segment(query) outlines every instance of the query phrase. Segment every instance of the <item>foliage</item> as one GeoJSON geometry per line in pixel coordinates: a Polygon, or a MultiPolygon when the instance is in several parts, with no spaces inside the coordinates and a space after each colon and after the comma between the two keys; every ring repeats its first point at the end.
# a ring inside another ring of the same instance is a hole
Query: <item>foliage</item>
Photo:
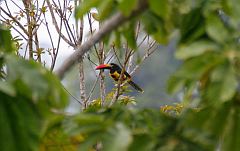
{"type": "Polygon", "coordinates": [[[201,5],[197,5],[189,10],[185,15],[184,21],[181,31],[179,50],[175,53],[178,58],[183,60],[183,64],[173,76],[169,79],[169,91],[174,92],[181,91],[184,87],[184,101],[188,103],[191,106],[196,106],[202,108],[196,113],[191,113],[190,111],[186,111],[185,119],[181,122],[185,125],[188,124],[190,128],[186,131],[186,135],[195,136],[197,141],[204,141],[208,140],[212,144],[208,144],[210,150],[217,148],[221,150],[235,150],[238,148],[237,143],[238,137],[235,133],[238,125],[236,121],[239,120],[237,116],[239,108],[239,91],[238,87],[239,85],[238,62],[240,61],[239,54],[239,30],[236,26],[240,21],[231,14],[239,12],[235,9],[240,7],[240,6],[233,1],[224,2],[210,1],[202,1],[201,5]],[[232,125],[236,126],[234,131],[232,125]],[[202,135],[208,136],[201,138],[202,135]]]}
{"type": "Polygon", "coordinates": [[[0,142],[1,150],[7,151],[20,150],[37,150],[42,137],[45,133],[46,129],[54,116],[52,110],[57,109],[59,110],[65,108],[67,101],[67,97],[65,92],[62,88],[61,84],[57,78],[39,64],[32,61],[28,61],[18,57],[14,53],[13,45],[11,38],[10,31],[1,27],[0,33],[1,37],[1,46],[0,50],[1,60],[1,70],[3,74],[0,83],[0,128],[0,142]]]}
{"type": "Polygon", "coordinates": [[[152,139],[154,140],[154,137],[158,137],[159,133],[165,133],[164,128],[159,125],[166,118],[165,123],[168,118],[163,115],[159,114],[160,110],[156,111],[150,110],[142,110],[140,111],[132,109],[128,109],[123,106],[117,106],[109,109],[103,109],[96,111],[85,112],[75,116],[69,118],[66,122],[67,132],[73,135],[80,134],[87,136],[81,144],[80,142],[79,149],[82,150],[88,150],[85,148],[92,148],[92,146],[100,141],[100,139],[104,150],[126,150],[131,148],[135,150],[143,149],[150,148],[154,147],[152,139]],[[148,137],[150,141],[145,141],[148,137]],[[137,146],[137,144],[142,144],[142,146],[137,146]],[[156,125],[153,128],[153,122],[156,125]],[[159,131],[161,128],[161,132],[159,131]],[[141,148],[144,146],[145,148],[141,148]]]}
{"type": "MultiPolygon", "coordinates": [[[[178,49],[175,56],[183,61],[183,63],[176,73],[169,79],[169,84],[168,89],[170,93],[175,93],[180,91],[183,95],[184,106],[194,107],[200,108],[196,110],[186,108],[180,116],[178,125],[183,129],[178,134],[182,140],[189,141],[187,147],[191,147],[195,142],[194,149],[186,148],[182,150],[214,150],[218,148],[221,150],[235,150],[238,148],[237,143],[239,135],[236,134],[237,129],[239,129],[237,121],[239,121],[237,116],[239,108],[239,60],[239,30],[238,26],[240,22],[238,17],[240,5],[233,0],[227,1],[215,1],[201,0],[197,2],[189,0],[179,1],[159,1],[149,0],[149,7],[138,19],[143,23],[145,31],[151,35],[156,40],[161,43],[165,43],[174,38],[178,40],[178,49]]],[[[129,13],[124,11],[119,6],[123,5],[124,0],[116,3],[114,9],[119,9],[126,17],[129,13]]],[[[125,5],[125,9],[129,11],[135,9],[130,5],[125,5]]],[[[165,150],[174,150],[174,143],[168,146],[165,150]]],[[[100,3],[93,6],[101,10],[100,3]]],[[[85,12],[78,13],[77,9],[77,17],[82,16],[85,12]]],[[[134,27],[125,26],[127,31],[134,27]]],[[[132,19],[132,23],[139,21],[136,19],[132,19]]],[[[131,41],[131,38],[125,37],[127,41],[131,41]]],[[[102,11],[99,11],[99,16],[101,16],[102,11]]],[[[169,110],[169,107],[164,108],[169,110]]],[[[117,40],[122,38],[115,38],[117,40]]]]}
{"type": "MultiPolygon", "coordinates": [[[[88,150],[92,149],[99,150],[161,150],[165,151],[186,150],[212,151],[217,149],[225,151],[234,151],[240,149],[240,136],[239,132],[240,126],[240,108],[239,103],[240,99],[239,88],[239,25],[240,5],[234,0],[225,1],[205,0],[194,1],[190,0],[173,1],[167,0],[150,0],[143,13],[115,31],[115,42],[120,44],[123,37],[132,48],[136,47],[134,31],[137,21],[141,21],[146,32],[159,42],[166,43],[173,39],[178,41],[178,48],[176,55],[183,63],[176,73],[169,80],[169,93],[182,92],[184,105],[168,106],[155,109],[135,109],[124,105],[132,101],[131,98],[123,98],[122,103],[109,108],[105,107],[99,107],[99,103],[94,103],[87,109],[76,115],[58,115],[51,113],[54,108],[58,110],[64,108],[66,104],[66,96],[59,81],[48,71],[32,61],[28,61],[18,58],[14,54],[9,32],[2,28],[0,40],[1,44],[0,63],[1,67],[0,96],[1,100],[0,121],[0,145],[2,150],[37,150],[41,141],[41,149],[45,150],[52,143],[57,146],[51,150],[65,150],[60,147],[70,143],[67,150],[88,150]]],[[[81,18],[92,8],[96,8],[98,12],[97,16],[100,21],[104,21],[116,12],[121,11],[127,18],[137,6],[139,1],[115,0],[102,1],[98,0],[85,0],[76,10],[75,14],[76,18],[81,18]]]]}

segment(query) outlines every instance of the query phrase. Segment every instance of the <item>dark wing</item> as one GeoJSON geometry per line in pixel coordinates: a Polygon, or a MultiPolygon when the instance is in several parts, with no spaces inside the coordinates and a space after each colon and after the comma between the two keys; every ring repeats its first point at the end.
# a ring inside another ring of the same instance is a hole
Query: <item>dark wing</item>
{"type": "Polygon", "coordinates": [[[142,93],[144,92],[142,88],[140,88],[137,84],[130,80],[130,81],[127,82],[133,87],[133,88],[142,93]]]}
{"type": "MultiPolygon", "coordinates": [[[[128,72],[124,71],[124,74],[129,80],[131,77],[128,72]]],[[[117,68],[117,73],[119,73],[119,76],[121,74],[122,70],[120,67],[118,70],[117,68]]]]}
{"type": "Polygon", "coordinates": [[[126,77],[131,78],[131,76],[127,73],[129,72],[124,71],[124,75],[126,75],[126,77]]]}

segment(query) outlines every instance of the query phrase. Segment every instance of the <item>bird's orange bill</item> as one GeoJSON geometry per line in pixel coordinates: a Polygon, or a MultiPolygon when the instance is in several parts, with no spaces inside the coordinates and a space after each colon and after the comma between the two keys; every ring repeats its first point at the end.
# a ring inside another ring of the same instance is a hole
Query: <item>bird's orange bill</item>
{"type": "Polygon", "coordinates": [[[109,64],[102,64],[100,65],[95,68],[96,70],[103,69],[107,69],[111,67],[111,65],[109,64]]]}

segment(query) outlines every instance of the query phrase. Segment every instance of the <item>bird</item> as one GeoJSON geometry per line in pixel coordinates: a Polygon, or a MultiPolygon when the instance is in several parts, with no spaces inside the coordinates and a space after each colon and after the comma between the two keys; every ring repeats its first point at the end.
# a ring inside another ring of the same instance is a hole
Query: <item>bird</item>
{"type": "MultiPolygon", "coordinates": [[[[102,64],[96,67],[96,70],[105,69],[111,70],[110,71],[109,75],[115,80],[113,81],[118,81],[120,77],[122,70],[122,68],[118,65],[114,63],[109,63],[111,64],[102,64]]],[[[136,90],[139,92],[143,93],[144,92],[143,89],[134,82],[133,82],[129,73],[125,71],[124,70],[123,77],[123,81],[127,81],[128,83],[129,84],[136,90]]]]}

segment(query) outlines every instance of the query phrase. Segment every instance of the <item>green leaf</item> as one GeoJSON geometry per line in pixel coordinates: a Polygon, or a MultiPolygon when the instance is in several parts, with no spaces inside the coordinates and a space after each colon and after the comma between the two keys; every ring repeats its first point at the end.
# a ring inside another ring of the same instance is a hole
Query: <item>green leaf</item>
{"type": "Polygon", "coordinates": [[[168,44],[169,40],[165,30],[162,26],[158,26],[163,28],[159,28],[157,32],[152,34],[152,36],[158,43],[163,44],[168,44]]]}
{"type": "MultiPolygon", "coordinates": [[[[56,119],[60,121],[56,122],[58,121],[53,121],[54,123],[53,127],[47,127],[49,128],[45,135],[41,139],[41,143],[39,151],[44,151],[48,150],[55,151],[59,151],[61,145],[64,150],[71,151],[76,151],[77,149],[77,145],[75,144],[81,143],[81,141],[85,138],[81,135],[79,135],[75,137],[71,137],[65,133],[64,129],[63,129],[61,124],[63,120],[66,117],[61,117],[60,119],[56,119]]],[[[58,116],[57,118],[59,118],[58,116]]]]}
{"type": "Polygon", "coordinates": [[[77,19],[81,18],[79,19],[83,19],[84,14],[85,14],[89,11],[90,11],[91,8],[96,7],[101,3],[101,0],[84,0],[75,10],[75,18],[77,19]]]}
{"type": "Polygon", "coordinates": [[[129,16],[134,9],[135,8],[136,8],[138,0],[119,0],[119,8],[123,14],[123,15],[128,16],[129,16]]]}
{"type": "Polygon", "coordinates": [[[114,5],[114,0],[106,0],[102,1],[99,5],[98,9],[99,15],[99,20],[103,20],[110,16],[113,11],[114,5]]]}
{"type": "Polygon", "coordinates": [[[107,120],[104,120],[104,118],[102,115],[98,114],[84,113],[80,113],[80,114],[70,117],[66,120],[65,121],[63,125],[65,132],[73,137],[76,137],[80,135],[85,139],[81,140],[81,141],[78,146],[78,150],[83,151],[85,151],[91,149],[99,140],[100,142],[102,138],[105,134],[106,128],[109,126],[107,120]]]}
{"type": "Polygon", "coordinates": [[[0,78],[0,145],[2,151],[34,151],[39,150],[40,140],[43,135],[48,124],[50,122],[53,115],[51,109],[62,109],[67,104],[67,96],[60,82],[51,72],[46,70],[39,64],[33,61],[27,61],[9,53],[14,51],[11,39],[10,31],[0,28],[0,49],[5,53],[0,53],[1,68],[0,72],[5,71],[4,80],[0,78]],[[2,68],[2,64],[4,65],[4,69],[2,68]]]}
{"type": "Polygon", "coordinates": [[[228,120],[231,107],[231,103],[230,102],[226,102],[221,106],[216,107],[214,106],[209,106],[202,108],[198,110],[190,109],[186,110],[185,114],[182,115],[180,122],[181,127],[185,127],[183,129],[183,135],[185,139],[190,140],[198,144],[207,150],[215,150],[217,145],[219,145],[219,140],[225,132],[225,128],[228,124],[228,120]]]}
{"type": "Polygon", "coordinates": [[[149,11],[146,11],[141,18],[142,23],[143,21],[144,26],[144,30],[149,34],[156,40],[160,43],[166,44],[168,41],[167,31],[165,29],[163,19],[160,18],[160,17],[149,11]]]}
{"type": "Polygon", "coordinates": [[[103,150],[106,151],[127,151],[128,147],[132,141],[131,131],[124,125],[121,123],[116,123],[115,127],[111,128],[108,130],[108,134],[103,141],[103,150]]]}
{"type": "Polygon", "coordinates": [[[28,89],[27,92],[22,91],[26,96],[29,95],[29,98],[33,98],[37,100],[42,97],[46,96],[47,94],[48,87],[48,83],[44,82],[44,77],[42,76],[41,75],[38,70],[33,70],[38,67],[39,67],[35,62],[31,61],[28,62],[24,60],[16,58],[15,56],[7,56],[6,59],[8,73],[7,80],[14,84],[14,82],[18,83],[20,85],[25,84],[26,88],[28,89]],[[33,83],[34,78],[35,79],[38,79],[34,81],[33,83]],[[32,91],[32,93],[29,93],[29,91],[32,91]]]}
{"type": "Polygon", "coordinates": [[[49,104],[45,107],[49,106],[50,107],[60,107],[60,108],[65,106],[67,102],[67,95],[60,82],[51,72],[45,69],[39,64],[33,61],[29,61],[16,57],[18,56],[11,55],[7,55],[6,58],[7,72],[7,76],[6,80],[13,86],[17,89],[18,93],[19,93],[38,103],[42,104],[42,100],[46,106],[47,103],[44,101],[48,101],[49,104]]]}
{"type": "Polygon", "coordinates": [[[168,83],[168,92],[173,93],[175,93],[183,88],[190,88],[198,82],[203,78],[206,78],[212,70],[219,65],[225,61],[225,57],[224,59],[223,56],[217,52],[211,51],[209,51],[195,57],[192,57],[186,60],[169,80],[168,83]]]}
{"type": "Polygon", "coordinates": [[[129,148],[128,151],[143,151],[152,150],[154,145],[154,144],[153,140],[154,141],[149,135],[143,134],[139,134],[141,135],[137,135],[133,137],[133,142],[129,148]]]}
{"type": "Polygon", "coordinates": [[[214,70],[213,71],[210,78],[211,79],[211,83],[209,83],[209,84],[205,92],[206,92],[206,97],[210,100],[215,101],[213,102],[222,101],[220,102],[230,101],[236,92],[237,90],[238,82],[236,78],[235,73],[232,67],[228,64],[223,64],[223,65],[218,67],[214,70]]]}
{"type": "Polygon", "coordinates": [[[219,143],[221,143],[220,148],[221,150],[238,151],[240,147],[240,115],[239,117],[240,112],[240,108],[237,106],[235,106],[234,109],[231,110],[231,115],[227,122],[226,121],[227,126],[224,131],[224,135],[222,141],[219,143]]]}
{"type": "Polygon", "coordinates": [[[89,114],[82,113],[69,119],[65,125],[64,125],[66,129],[67,133],[73,135],[77,133],[93,133],[98,132],[104,129],[107,124],[107,121],[104,122],[104,117],[99,115],[89,114]]]}
{"type": "Polygon", "coordinates": [[[21,150],[24,151],[29,150],[33,150],[31,151],[37,150],[40,140],[40,135],[41,137],[43,131],[42,127],[41,118],[36,107],[31,100],[27,99],[22,96],[11,97],[7,95],[0,92],[0,99],[1,97],[0,104],[0,142],[1,150],[4,151],[17,151],[21,150]]]}
{"type": "Polygon", "coordinates": [[[10,96],[15,96],[16,94],[16,92],[13,86],[7,82],[5,81],[0,81],[0,92],[1,90],[4,94],[5,93],[10,96]]]}
{"type": "Polygon", "coordinates": [[[207,72],[211,69],[215,67],[224,61],[223,57],[216,52],[207,52],[203,54],[196,57],[191,58],[185,61],[183,64],[175,74],[175,76],[177,76],[185,79],[194,80],[199,80],[199,79],[203,74],[207,72]]]}
{"type": "Polygon", "coordinates": [[[239,22],[240,10],[240,6],[238,2],[238,0],[227,0],[229,1],[224,1],[222,2],[223,10],[230,16],[230,20],[234,21],[233,22],[237,28],[236,28],[237,30],[239,22]]]}
{"type": "Polygon", "coordinates": [[[150,10],[154,12],[156,14],[165,19],[168,17],[169,13],[168,6],[169,6],[168,4],[168,0],[149,0],[150,10]]]}
{"type": "Polygon", "coordinates": [[[145,29],[147,33],[152,34],[158,31],[159,26],[163,24],[162,19],[157,16],[151,12],[150,11],[146,11],[143,15],[142,18],[141,18],[144,25],[144,29],[145,29]]]}
{"type": "Polygon", "coordinates": [[[203,35],[204,33],[205,35],[205,28],[204,30],[205,25],[204,24],[205,22],[203,17],[201,13],[201,9],[200,8],[196,8],[192,10],[188,12],[188,13],[181,16],[180,30],[181,34],[181,41],[184,42],[190,42],[197,39],[203,35]]]}
{"type": "Polygon", "coordinates": [[[231,40],[231,36],[228,32],[226,27],[225,27],[223,23],[220,19],[216,14],[211,14],[207,16],[206,21],[206,29],[207,33],[211,38],[217,42],[222,43],[226,42],[227,40],[231,40]]]}
{"type": "Polygon", "coordinates": [[[135,49],[136,49],[137,46],[135,36],[135,22],[133,21],[129,23],[127,27],[125,27],[125,29],[123,33],[123,34],[126,39],[127,43],[130,47],[130,48],[135,49]]]}
{"type": "Polygon", "coordinates": [[[214,134],[216,138],[218,138],[224,134],[224,130],[226,126],[228,123],[230,113],[232,105],[231,102],[226,102],[221,105],[221,106],[213,108],[208,108],[211,109],[211,114],[208,115],[209,118],[208,119],[206,126],[207,126],[206,129],[208,129],[214,134]]]}
{"type": "Polygon", "coordinates": [[[189,140],[191,140],[194,142],[198,142],[205,145],[206,146],[210,145],[214,146],[213,142],[209,142],[211,141],[211,134],[208,129],[205,132],[205,123],[207,123],[209,115],[211,115],[211,111],[208,109],[203,109],[198,112],[194,111],[190,110],[192,111],[187,110],[187,111],[182,118],[184,118],[181,122],[182,127],[185,127],[182,133],[183,136],[189,140]]]}
{"type": "Polygon", "coordinates": [[[170,77],[168,81],[167,88],[168,93],[172,94],[176,93],[181,90],[184,86],[185,82],[185,80],[177,76],[174,76],[174,75],[170,77]]]}
{"type": "Polygon", "coordinates": [[[120,48],[121,44],[121,32],[119,31],[115,31],[114,34],[115,37],[114,44],[117,48],[120,48]]]}
{"type": "Polygon", "coordinates": [[[12,37],[10,33],[10,30],[7,29],[0,25],[0,51],[7,52],[5,53],[10,53],[14,51],[15,49],[13,46],[12,40],[11,42],[12,37]]]}
{"type": "Polygon", "coordinates": [[[175,54],[178,59],[186,59],[200,55],[208,51],[215,51],[219,49],[218,45],[215,43],[210,41],[204,40],[199,40],[201,41],[197,41],[188,45],[182,45],[179,50],[176,51],[176,54],[175,54]]]}
{"type": "Polygon", "coordinates": [[[80,144],[78,150],[79,151],[87,151],[92,149],[95,144],[96,146],[97,141],[99,141],[99,139],[101,136],[101,134],[95,133],[95,135],[90,135],[87,139],[87,140],[80,144]]]}

